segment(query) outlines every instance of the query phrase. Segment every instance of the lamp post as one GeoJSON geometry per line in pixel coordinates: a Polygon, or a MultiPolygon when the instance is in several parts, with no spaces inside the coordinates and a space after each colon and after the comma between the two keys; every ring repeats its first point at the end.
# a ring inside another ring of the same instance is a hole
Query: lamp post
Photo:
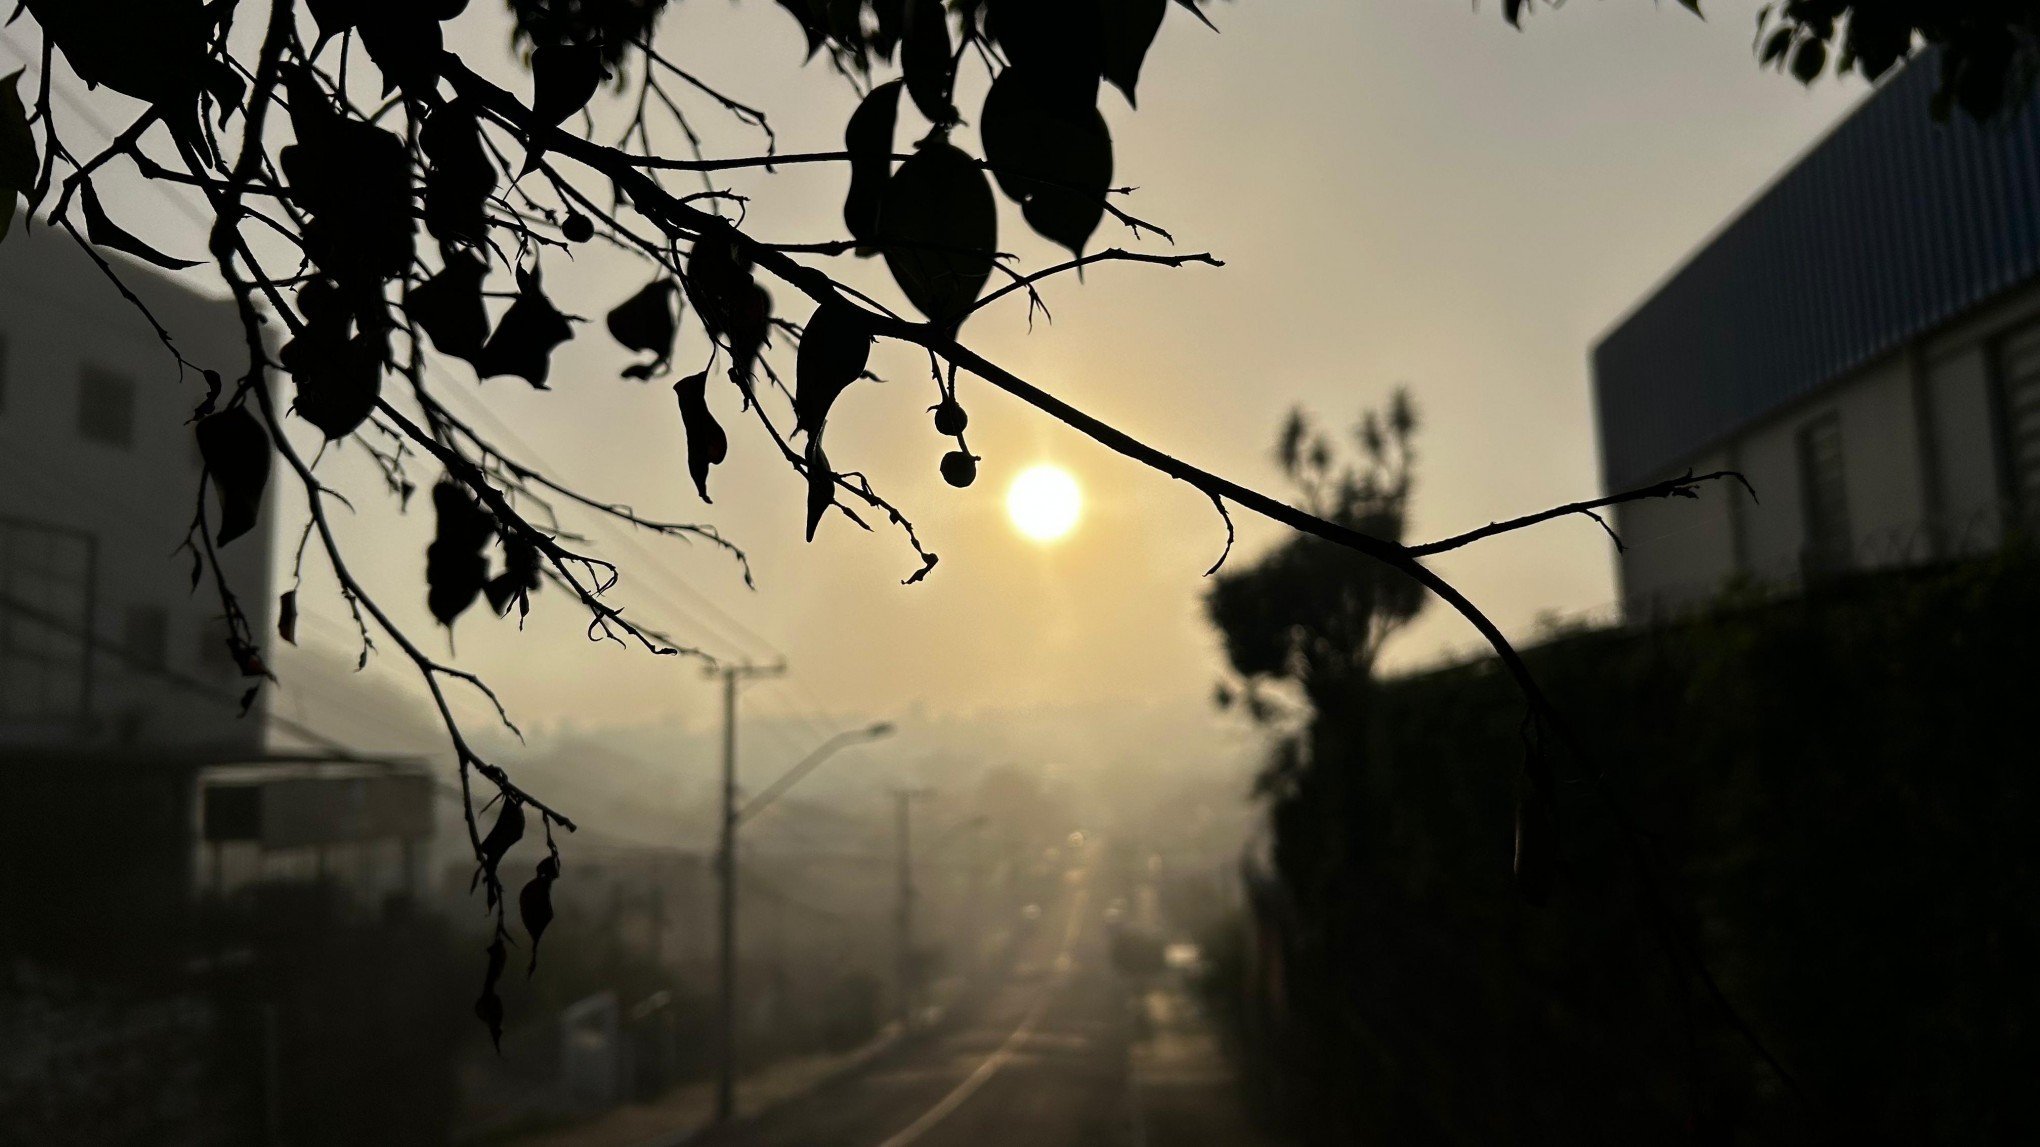
{"type": "MultiPolygon", "coordinates": [[[[738,887],[737,860],[737,831],[741,823],[756,815],[836,752],[853,744],[880,739],[895,732],[893,724],[882,722],[831,737],[747,803],[737,804],[733,750],[726,752],[721,835],[717,868],[720,885],[718,1039],[720,1049],[715,1108],[716,1121],[726,1121],[734,1115],[738,1055],[737,1051],[736,924],[738,887]]],[[[733,742],[733,719],[726,748],[733,742]]]]}

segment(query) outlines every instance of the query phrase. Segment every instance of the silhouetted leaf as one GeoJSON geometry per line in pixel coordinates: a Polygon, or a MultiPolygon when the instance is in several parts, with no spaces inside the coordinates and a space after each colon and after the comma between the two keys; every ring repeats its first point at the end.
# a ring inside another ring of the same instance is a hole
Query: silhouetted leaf
{"type": "Polygon", "coordinates": [[[922,114],[937,125],[954,123],[959,116],[951,101],[956,57],[952,54],[945,9],[941,0],[908,0],[901,54],[905,84],[922,114]]]}
{"type": "Polygon", "coordinates": [[[704,231],[696,240],[687,260],[683,281],[687,296],[711,337],[718,340],[731,339],[734,328],[744,323],[743,315],[755,306],[752,289],[754,285],[749,264],[727,229],[718,227],[704,231]]]}
{"type": "Polygon", "coordinates": [[[1102,217],[1112,174],[1112,146],[1105,120],[1093,105],[1071,103],[1039,84],[1028,70],[1016,65],[1003,71],[988,93],[982,114],[981,133],[987,159],[1004,192],[1022,204],[1024,216],[1037,232],[1079,255],[1102,217]]]}
{"type": "Polygon", "coordinates": [[[839,394],[865,370],[873,337],[854,307],[840,301],[821,304],[806,325],[798,349],[795,396],[796,428],[812,435],[819,435],[829,411],[839,394]]]}
{"type": "Polygon", "coordinates": [[[405,145],[399,137],[372,124],[338,116],[317,81],[299,67],[285,72],[297,142],[283,149],[279,160],[293,199],[311,216],[302,233],[308,255],[350,294],[364,297],[411,266],[414,234],[411,171],[405,145]]]}
{"type": "Polygon", "coordinates": [[[636,364],[625,369],[624,376],[643,380],[667,367],[679,328],[673,300],[678,285],[671,279],[662,278],[652,282],[610,312],[606,318],[606,325],[613,338],[627,350],[654,355],[652,362],[636,364]]]}
{"type": "Polygon", "coordinates": [[[550,855],[537,862],[535,876],[520,889],[519,908],[521,921],[532,942],[527,975],[535,971],[540,940],[555,916],[551,901],[551,886],[559,877],[560,867],[557,855],[550,855]]]}
{"type": "MultiPolygon", "coordinates": [[[[481,550],[495,531],[494,519],[477,504],[472,494],[460,484],[448,478],[435,485],[432,495],[436,514],[435,539],[428,545],[426,574],[429,610],[440,623],[449,626],[482,592],[488,577],[487,562],[481,550]]],[[[522,812],[516,813],[515,833],[522,832],[522,812]]],[[[484,867],[493,875],[493,863],[484,854],[484,867]]],[[[492,838],[499,832],[508,831],[500,818],[492,838]]],[[[513,805],[506,805],[506,816],[513,805]]]]}
{"type": "Polygon", "coordinates": [[[834,502],[834,474],[822,446],[820,433],[816,432],[810,435],[805,452],[807,497],[805,539],[812,542],[819,524],[828,509],[834,502]]]}
{"type": "Polygon", "coordinates": [[[478,373],[484,378],[513,375],[523,378],[536,388],[545,390],[551,352],[560,344],[572,338],[572,327],[543,293],[538,269],[517,271],[519,294],[497,325],[475,362],[478,373]]]}
{"type": "Polygon", "coordinates": [[[197,265],[197,261],[177,258],[164,254],[116,225],[107,217],[91,181],[80,184],[79,200],[85,217],[87,237],[96,245],[123,252],[168,270],[179,270],[197,265]]]}
{"type": "Polygon", "coordinates": [[[708,408],[706,401],[707,373],[701,372],[686,377],[676,382],[674,388],[678,401],[686,439],[687,463],[691,475],[704,502],[712,502],[706,486],[710,468],[726,459],[728,444],[727,436],[708,408]]]}
{"type": "Polygon", "coordinates": [[[587,105],[601,85],[604,73],[599,49],[592,45],[541,44],[532,52],[531,65],[534,79],[533,114],[539,120],[549,125],[558,125],[587,105]]]}
{"type": "Polygon", "coordinates": [[[298,616],[297,591],[293,589],[285,592],[279,596],[277,627],[279,637],[288,643],[296,644],[296,628],[298,616]]]}
{"type": "Polygon", "coordinates": [[[752,368],[769,332],[772,300],[767,289],[754,281],[738,297],[738,305],[731,314],[729,336],[733,362],[731,376],[748,390],[752,368]]]}
{"type": "Polygon", "coordinates": [[[1137,104],[1136,89],[1143,62],[1163,19],[1167,0],[1102,0],[1102,17],[1104,28],[1104,78],[1121,90],[1130,104],[1137,104]]]}
{"type": "Polygon", "coordinates": [[[206,472],[215,493],[220,516],[215,539],[217,545],[224,545],[249,532],[256,524],[271,468],[271,445],[269,437],[254,415],[243,404],[209,416],[196,423],[195,434],[206,472]]]}
{"type": "Polygon", "coordinates": [[[868,39],[872,52],[889,62],[905,28],[907,0],[871,0],[869,7],[873,15],[874,30],[868,39]]]}
{"type": "Polygon", "coordinates": [[[365,421],[379,399],[384,346],[365,333],[345,338],[344,321],[312,325],[280,350],[278,358],[297,384],[294,411],[321,430],[329,440],[344,437],[365,421]]]}
{"type": "Polygon", "coordinates": [[[977,298],[991,272],[997,237],[996,209],[989,182],[971,158],[943,140],[928,141],[893,174],[886,191],[879,229],[889,270],[911,303],[933,322],[957,323],[977,298]]]}
{"type": "Polygon", "coordinates": [[[486,200],[498,184],[496,169],[484,150],[477,118],[464,101],[454,101],[431,112],[419,134],[420,148],[431,163],[425,175],[424,214],[428,231],[443,243],[481,244],[486,238],[486,200]]]}
{"type": "Polygon", "coordinates": [[[541,553],[531,541],[520,535],[508,535],[502,541],[504,570],[484,585],[484,593],[492,608],[500,616],[507,615],[512,604],[517,604],[521,617],[529,614],[529,595],[539,589],[542,580],[541,553]]]}
{"type": "Polygon", "coordinates": [[[440,57],[444,49],[440,25],[427,4],[409,0],[367,0],[356,23],[361,46],[384,76],[383,95],[399,89],[412,100],[426,101],[433,97],[438,85],[440,57]]]}
{"type": "Polygon", "coordinates": [[[32,192],[38,169],[38,154],[17,84],[24,72],[20,69],[0,80],[0,240],[5,238],[17,209],[17,197],[32,192]]]}
{"type": "Polygon", "coordinates": [[[408,317],[426,332],[437,350],[474,364],[479,362],[489,335],[489,321],[482,290],[487,268],[479,257],[453,251],[438,274],[408,291],[402,304],[408,317]]]}
{"type": "Polygon", "coordinates": [[[779,5],[790,13],[799,23],[807,41],[807,55],[811,58],[826,43],[829,27],[825,0],[775,0],[779,5]]]}
{"type": "MultiPolygon", "coordinates": [[[[872,89],[851,117],[845,131],[845,148],[851,155],[851,181],[844,208],[844,219],[851,236],[864,245],[876,242],[883,198],[892,169],[891,159],[899,97],[904,81],[895,80],[872,89]]],[[[868,246],[859,251],[860,255],[872,253],[868,246]]]]}
{"type": "Polygon", "coordinates": [[[206,34],[211,21],[201,0],[31,0],[26,4],[46,35],[62,52],[76,74],[90,86],[101,85],[156,106],[170,127],[188,140],[196,128],[196,102],[205,73],[206,34]]]}
{"type": "Polygon", "coordinates": [[[486,950],[486,967],[483,987],[475,1006],[476,1015],[486,1025],[496,1051],[500,1054],[504,1012],[504,1006],[496,988],[506,962],[507,954],[504,938],[499,931],[486,950]]]}
{"type": "Polygon", "coordinates": [[[987,0],[987,28],[1013,65],[1029,68],[1040,84],[1055,91],[1058,97],[1075,104],[1094,105],[1104,65],[1104,39],[1099,0],[987,0]]]}

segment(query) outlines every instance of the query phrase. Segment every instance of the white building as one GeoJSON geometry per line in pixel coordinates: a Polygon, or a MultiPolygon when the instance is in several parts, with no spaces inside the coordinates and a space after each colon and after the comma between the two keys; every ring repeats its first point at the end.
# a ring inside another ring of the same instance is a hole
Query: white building
{"type": "MultiPolygon", "coordinates": [[[[241,718],[237,698],[247,688],[229,654],[220,602],[209,578],[193,589],[191,554],[177,552],[195,512],[201,465],[189,419],[206,391],[202,377],[184,376],[146,320],[66,233],[18,220],[0,249],[0,751],[89,752],[131,746],[203,756],[259,754],[264,744],[260,710],[241,718]]],[[[234,380],[245,372],[248,359],[232,304],[195,293],[154,270],[108,251],[104,256],[172,334],[185,357],[234,380]]],[[[242,606],[259,636],[271,630],[271,514],[221,553],[242,606]]]]}
{"type": "Polygon", "coordinates": [[[1636,619],[1706,601],[1737,580],[1788,587],[1814,577],[1953,559],[1990,551],[2040,519],[2040,107],[2029,104],[2000,124],[1935,123],[1927,110],[1938,62],[1926,56],[1890,80],[1746,207],[1602,339],[1592,356],[1605,487],[1618,492],[1691,471],[1740,470],[1756,489],[1757,501],[1730,484],[1709,487],[1698,501],[1653,501],[1617,507],[1613,524],[1629,547],[1618,561],[1624,613],[1636,619]]]}

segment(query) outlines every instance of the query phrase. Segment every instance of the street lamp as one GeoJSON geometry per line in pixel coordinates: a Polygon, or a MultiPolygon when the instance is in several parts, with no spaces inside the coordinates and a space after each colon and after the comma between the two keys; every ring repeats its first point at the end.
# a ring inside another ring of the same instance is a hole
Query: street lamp
{"type": "MultiPolygon", "coordinates": [[[[738,806],[734,783],[725,783],[721,834],[717,867],[720,884],[718,1041],[721,1049],[716,1095],[716,1120],[725,1122],[734,1115],[737,1066],[736,995],[737,829],[742,822],[756,815],[836,752],[851,745],[876,740],[891,735],[896,729],[890,722],[880,722],[861,729],[849,730],[828,739],[751,800],[738,806]]],[[[733,782],[734,768],[729,768],[725,780],[733,782]]]]}
{"type": "Polygon", "coordinates": [[[865,728],[842,732],[827,740],[757,795],[737,809],[734,815],[738,824],[751,819],[836,752],[853,744],[870,742],[891,735],[896,729],[891,722],[879,722],[865,728]]]}

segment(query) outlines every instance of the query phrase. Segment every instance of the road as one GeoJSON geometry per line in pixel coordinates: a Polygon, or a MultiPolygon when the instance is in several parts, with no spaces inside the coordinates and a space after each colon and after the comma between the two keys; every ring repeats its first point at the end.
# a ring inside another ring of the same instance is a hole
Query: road
{"type": "Polygon", "coordinates": [[[912,1039],[890,1056],[756,1117],[691,1140],[690,1147],[1126,1147],[1253,1147],[1264,1142],[1247,1124],[1221,1056],[1180,991],[1164,985],[1136,987],[1112,966],[1098,899],[1077,868],[1033,935],[1022,944],[1009,974],[962,1017],[912,1039]]]}

